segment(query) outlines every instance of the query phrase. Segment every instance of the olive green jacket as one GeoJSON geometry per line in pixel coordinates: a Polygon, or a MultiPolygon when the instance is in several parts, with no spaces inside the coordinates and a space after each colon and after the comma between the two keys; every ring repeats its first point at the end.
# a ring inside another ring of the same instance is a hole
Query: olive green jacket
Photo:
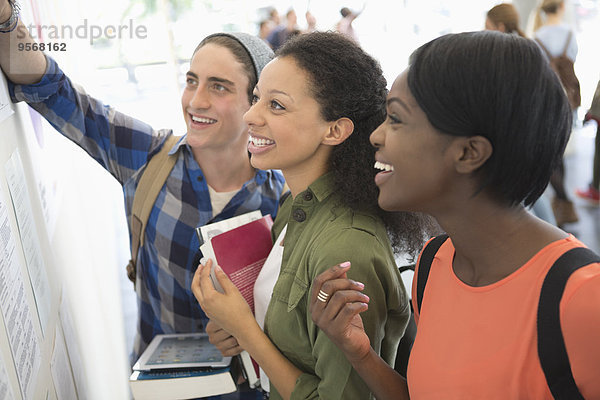
{"type": "MultiPolygon", "coordinates": [[[[383,222],[374,215],[355,211],[341,204],[339,194],[333,192],[330,174],[325,174],[294,199],[290,195],[283,203],[274,224],[272,234],[275,239],[287,223],[287,228],[281,269],[265,319],[265,332],[284,355],[303,372],[297,381],[291,399],[368,399],[373,397],[365,383],[353,369],[343,354],[312,321],[309,312],[310,288],[314,278],[329,267],[345,261],[353,263],[347,277],[365,284],[364,292],[370,299],[368,310],[361,314],[366,331],[371,340],[372,347],[389,363],[393,365],[398,344],[407,323],[410,312],[408,298],[395,263],[393,254],[383,222]]],[[[272,384],[271,399],[281,398],[272,384]]]]}

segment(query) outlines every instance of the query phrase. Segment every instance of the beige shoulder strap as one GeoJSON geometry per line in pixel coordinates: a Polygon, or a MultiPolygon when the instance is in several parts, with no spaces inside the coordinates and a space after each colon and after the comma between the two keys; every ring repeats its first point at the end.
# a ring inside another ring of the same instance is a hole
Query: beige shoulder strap
{"type": "Polygon", "coordinates": [[[284,194],[288,191],[290,190],[288,185],[287,182],[284,182],[284,186],[283,186],[281,194],[283,195],[284,194]]]}
{"type": "Polygon", "coordinates": [[[567,51],[569,47],[573,32],[571,31],[570,30],[562,53],[563,58],[567,56],[567,51]]]}
{"type": "Polygon", "coordinates": [[[535,38],[535,40],[539,45],[541,49],[545,52],[548,57],[549,60],[552,60],[552,55],[544,45],[539,38],[535,38]]]}
{"type": "Polygon", "coordinates": [[[134,195],[132,208],[130,229],[131,245],[131,260],[127,268],[129,279],[135,283],[135,275],[138,249],[143,245],[145,228],[151,211],[158,195],[166,180],[175,165],[177,158],[176,154],[169,156],[169,152],[181,137],[177,136],[171,135],[165,141],[160,151],[153,156],[148,162],[140,179],[134,195]]]}

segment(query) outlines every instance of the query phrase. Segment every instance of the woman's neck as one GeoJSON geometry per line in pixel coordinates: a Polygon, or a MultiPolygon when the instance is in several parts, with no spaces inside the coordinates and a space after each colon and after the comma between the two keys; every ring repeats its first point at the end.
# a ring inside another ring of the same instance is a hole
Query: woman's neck
{"type": "Polygon", "coordinates": [[[294,198],[300,193],[304,191],[314,182],[319,178],[324,175],[328,172],[326,168],[321,169],[313,169],[309,170],[297,171],[282,170],[285,180],[289,187],[293,198],[294,198]]]}
{"type": "Polygon", "coordinates": [[[557,12],[555,13],[546,15],[546,21],[544,25],[558,25],[562,23],[562,13],[557,12]]]}
{"type": "Polygon", "coordinates": [[[293,199],[300,193],[307,189],[309,185],[325,174],[329,171],[329,159],[331,155],[331,146],[320,146],[318,150],[307,160],[287,167],[282,167],[281,171],[290,189],[293,199]]]}
{"type": "Polygon", "coordinates": [[[450,236],[456,251],[453,266],[456,276],[467,285],[474,286],[483,286],[491,284],[500,280],[517,270],[542,248],[554,241],[567,237],[565,232],[533,216],[522,206],[509,207],[487,202],[474,202],[467,207],[462,207],[461,211],[451,215],[438,217],[439,224],[450,236]]]}

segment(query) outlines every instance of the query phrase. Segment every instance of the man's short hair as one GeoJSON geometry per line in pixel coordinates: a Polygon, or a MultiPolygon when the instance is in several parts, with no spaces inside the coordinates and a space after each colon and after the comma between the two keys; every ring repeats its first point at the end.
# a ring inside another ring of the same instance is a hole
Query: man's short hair
{"type": "Polygon", "coordinates": [[[201,47],[209,43],[216,44],[227,48],[232,52],[235,57],[244,67],[249,83],[247,90],[249,102],[251,103],[253,90],[257,83],[260,73],[264,67],[273,57],[273,51],[263,40],[255,36],[246,33],[238,32],[221,32],[210,35],[203,39],[194,51],[194,55],[201,47]]]}

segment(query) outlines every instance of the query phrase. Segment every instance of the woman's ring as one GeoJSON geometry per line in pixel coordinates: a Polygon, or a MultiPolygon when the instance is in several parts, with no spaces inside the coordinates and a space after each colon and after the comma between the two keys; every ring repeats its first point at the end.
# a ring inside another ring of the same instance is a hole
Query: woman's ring
{"type": "Polygon", "coordinates": [[[325,303],[327,302],[329,295],[322,290],[320,290],[318,294],[317,299],[322,302],[325,303]]]}

